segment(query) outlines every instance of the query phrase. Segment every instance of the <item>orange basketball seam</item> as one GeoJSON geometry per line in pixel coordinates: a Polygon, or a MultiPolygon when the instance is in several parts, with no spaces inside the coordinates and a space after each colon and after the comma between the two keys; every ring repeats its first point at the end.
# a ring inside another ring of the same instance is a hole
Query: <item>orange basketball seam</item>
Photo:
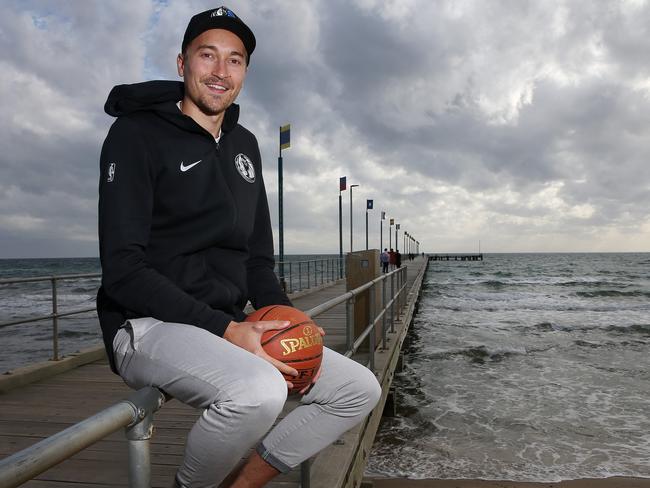
{"type": "MultiPolygon", "coordinates": [[[[270,342],[278,336],[294,329],[302,325],[306,324],[311,323],[315,325],[311,319],[308,320],[295,324],[294,324],[284,329],[280,329],[274,334],[270,337],[268,337],[265,341],[260,344],[264,346],[270,342]]],[[[272,331],[268,331],[266,332],[270,332],[272,331]]]]}
{"type": "Polygon", "coordinates": [[[278,307],[279,307],[279,305],[275,305],[273,306],[272,306],[261,315],[258,321],[262,321],[264,317],[270,313],[273,310],[278,307]]]}
{"type": "Polygon", "coordinates": [[[291,363],[293,363],[304,362],[317,359],[321,357],[322,357],[322,353],[315,356],[305,358],[288,360],[282,360],[280,361],[286,364],[291,363]]]}

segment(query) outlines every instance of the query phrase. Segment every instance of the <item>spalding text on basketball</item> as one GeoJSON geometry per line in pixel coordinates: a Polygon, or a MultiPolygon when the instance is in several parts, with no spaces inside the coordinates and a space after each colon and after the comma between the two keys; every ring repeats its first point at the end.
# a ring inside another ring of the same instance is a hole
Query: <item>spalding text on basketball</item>
{"type": "Polygon", "coordinates": [[[282,355],[284,356],[315,345],[322,344],[322,338],[319,332],[313,327],[308,325],[303,328],[303,336],[298,338],[288,338],[280,341],[283,351],[282,355]]]}

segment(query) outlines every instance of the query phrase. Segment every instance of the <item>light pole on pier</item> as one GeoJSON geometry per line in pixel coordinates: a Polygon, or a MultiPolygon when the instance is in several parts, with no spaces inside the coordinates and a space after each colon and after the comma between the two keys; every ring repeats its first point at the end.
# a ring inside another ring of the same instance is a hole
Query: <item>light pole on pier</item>
{"type": "Polygon", "coordinates": [[[385,211],[381,211],[380,226],[380,252],[384,251],[383,250],[383,220],[385,220],[385,211]]]}
{"type": "Polygon", "coordinates": [[[346,176],[342,176],[344,177],[340,177],[339,194],[339,242],[340,246],[339,261],[339,278],[343,278],[343,248],[342,225],[342,194],[341,192],[346,190],[346,176]]]}
{"type": "Polygon", "coordinates": [[[354,184],[350,185],[350,252],[353,252],[353,197],[352,199],[353,195],[352,188],[360,186],[357,184],[354,184]]]}
{"type": "Polygon", "coordinates": [[[284,272],[284,233],[283,210],[283,167],[282,150],[290,147],[290,124],[285,125],[280,127],[279,136],[278,178],[278,201],[279,219],[278,223],[279,233],[279,278],[282,288],[286,290],[286,286],[284,272]]]}
{"type": "Polygon", "coordinates": [[[389,232],[388,230],[389,238],[389,250],[392,249],[392,240],[391,242],[392,236],[392,227],[394,224],[394,218],[391,218],[389,221],[389,232]]]}
{"type": "Polygon", "coordinates": [[[400,224],[397,223],[395,226],[395,242],[396,250],[397,252],[398,240],[398,232],[400,228],[400,224]]]}
{"type": "Polygon", "coordinates": [[[372,210],[373,208],[373,200],[371,199],[367,199],[366,212],[366,223],[365,221],[366,227],[366,249],[367,251],[369,247],[368,242],[368,210],[372,210]]]}

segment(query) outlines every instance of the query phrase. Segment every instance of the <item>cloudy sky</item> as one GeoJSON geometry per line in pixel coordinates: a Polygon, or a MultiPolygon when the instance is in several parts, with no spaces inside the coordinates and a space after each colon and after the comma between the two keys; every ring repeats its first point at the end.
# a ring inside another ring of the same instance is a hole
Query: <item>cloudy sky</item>
{"type": "MultiPolygon", "coordinates": [[[[341,175],[354,185],[354,249],[365,247],[365,200],[375,200],[369,223],[370,247],[379,247],[380,211],[397,221],[408,232],[429,252],[466,252],[481,249],[485,252],[577,251],[650,251],[650,2],[642,0],[501,1],[361,0],[268,1],[233,1],[228,5],[253,29],[258,40],[240,102],[243,111],[240,121],[257,135],[262,153],[273,221],[277,227],[277,165],[279,125],[292,123],[292,147],[284,152],[285,253],[338,253],[338,182],[341,175]]],[[[96,213],[99,151],[112,119],[103,112],[103,103],[112,85],[155,79],[178,79],[174,62],[187,21],[196,12],[220,5],[203,1],[4,0],[0,22],[0,257],[97,256],[96,213]]],[[[344,250],[349,250],[349,190],[344,192],[344,250]]]]}

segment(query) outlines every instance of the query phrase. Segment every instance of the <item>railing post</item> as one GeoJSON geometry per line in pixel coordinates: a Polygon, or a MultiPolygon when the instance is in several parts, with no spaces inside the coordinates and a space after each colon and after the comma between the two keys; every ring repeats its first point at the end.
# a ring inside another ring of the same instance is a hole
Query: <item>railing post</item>
{"type": "Polygon", "coordinates": [[[292,262],[289,262],[289,291],[290,293],[293,292],[292,275],[292,262]]]}
{"type": "Polygon", "coordinates": [[[391,302],[390,303],[390,330],[391,334],[395,332],[395,273],[391,273],[390,278],[390,298],[391,302]]]}
{"type": "Polygon", "coordinates": [[[307,289],[311,288],[310,277],[311,269],[310,265],[311,263],[312,262],[308,260],[307,263],[307,289]]]}
{"type": "Polygon", "coordinates": [[[396,284],[395,289],[396,297],[396,316],[398,321],[401,315],[401,274],[399,270],[398,270],[395,277],[396,284]]]}
{"type": "Polygon", "coordinates": [[[299,276],[299,291],[302,291],[302,263],[300,260],[298,263],[299,268],[298,272],[299,276]]]}
{"type": "Polygon", "coordinates": [[[406,310],[406,304],[408,296],[408,291],[406,287],[406,278],[408,275],[408,268],[404,267],[404,271],[402,271],[402,288],[405,288],[402,292],[402,308],[406,310]]]}
{"type": "Polygon", "coordinates": [[[153,412],[148,413],[142,408],[138,410],[138,416],[141,420],[136,424],[125,429],[128,446],[128,457],[129,461],[128,466],[129,488],[151,488],[151,469],[150,446],[149,441],[152,435],[153,429],[153,412]]]}
{"type": "Polygon", "coordinates": [[[347,351],[351,350],[353,345],[354,339],[354,334],[353,305],[355,297],[353,296],[346,301],[346,349],[347,351]]]}
{"type": "Polygon", "coordinates": [[[374,282],[368,290],[369,296],[369,317],[370,315],[369,326],[372,326],[369,336],[369,342],[370,364],[369,368],[374,375],[375,371],[375,357],[376,339],[375,337],[376,333],[374,325],[375,323],[375,287],[374,282]]]}
{"type": "Polygon", "coordinates": [[[406,291],[405,282],[406,284],[405,276],[405,272],[406,268],[404,267],[400,277],[400,287],[401,293],[400,291],[401,301],[401,308],[403,312],[405,307],[406,301],[406,291]]]}
{"type": "Polygon", "coordinates": [[[164,398],[160,392],[152,388],[140,390],[135,394],[142,397],[142,401],[145,405],[137,408],[136,413],[137,417],[135,422],[125,428],[125,434],[127,439],[129,464],[128,466],[129,488],[151,488],[151,465],[150,442],[153,432],[153,420],[154,412],[160,408],[164,402],[164,398]]]}
{"type": "Polygon", "coordinates": [[[385,276],[382,280],[382,312],[383,310],[382,319],[382,349],[387,350],[386,324],[386,316],[387,312],[386,307],[386,281],[385,276]]]}
{"type": "Polygon", "coordinates": [[[310,488],[310,460],[308,459],[301,463],[300,476],[300,488],[310,488]]]}
{"type": "Polygon", "coordinates": [[[58,335],[58,307],[57,284],[56,277],[53,276],[51,279],[52,299],[52,321],[53,331],[52,329],[53,337],[53,360],[58,362],[59,358],[58,335]]]}

